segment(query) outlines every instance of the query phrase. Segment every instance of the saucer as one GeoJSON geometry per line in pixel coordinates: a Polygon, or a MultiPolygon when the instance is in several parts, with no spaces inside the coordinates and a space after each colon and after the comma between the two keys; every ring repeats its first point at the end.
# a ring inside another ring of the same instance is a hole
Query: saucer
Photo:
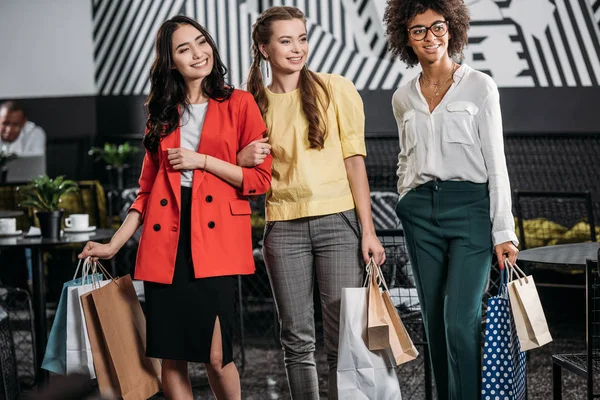
{"type": "Polygon", "coordinates": [[[13,232],[0,232],[0,237],[9,237],[18,236],[22,234],[23,233],[22,230],[17,230],[13,232]]]}
{"type": "Polygon", "coordinates": [[[65,227],[64,230],[65,233],[87,233],[92,232],[96,230],[96,228],[95,226],[91,226],[89,227],[80,229],[72,228],[65,227]]]}

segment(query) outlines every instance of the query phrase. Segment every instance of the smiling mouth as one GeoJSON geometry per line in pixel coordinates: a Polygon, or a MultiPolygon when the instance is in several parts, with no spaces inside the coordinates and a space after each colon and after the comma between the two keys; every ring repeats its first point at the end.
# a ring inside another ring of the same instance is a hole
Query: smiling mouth
{"type": "Polygon", "coordinates": [[[191,65],[191,67],[195,68],[199,68],[205,66],[207,64],[208,60],[209,59],[206,59],[202,61],[191,65]]]}
{"type": "Polygon", "coordinates": [[[297,57],[292,57],[286,58],[290,61],[295,62],[301,61],[303,57],[301,56],[297,57]]]}

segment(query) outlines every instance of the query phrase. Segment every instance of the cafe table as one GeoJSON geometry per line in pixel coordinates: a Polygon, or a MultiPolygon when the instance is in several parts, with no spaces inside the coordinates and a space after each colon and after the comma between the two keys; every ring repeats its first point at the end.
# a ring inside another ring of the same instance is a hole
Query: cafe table
{"type": "Polygon", "coordinates": [[[596,242],[586,242],[580,243],[540,247],[524,250],[518,254],[518,260],[522,261],[538,263],[571,266],[586,266],[586,260],[598,261],[598,251],[600,248],[600,243],[596,242]]]}
{"type": "Polygon", "coordinates": [[[43,266],[42,253],[55,247],[68,244],[75,244],[82,243],[82,249],[85,242],[90,241],[104,241],[111,238],[115,231],[110,229],[98,229],[88,233],[66,233],[57,239],[42,238],[41,236],[31,237],[21,235],[13,237],[4,237],[0,238],[0,249],[13,248],[27,248],[31,249],[32,255],[32,268],[34,328],[35,337],[34,360],[36,371],[36,384],[45,383],[48,378],[48,373],[40,368],[46,348],[48,331],[47,325],[44,271],[43,266]]]}

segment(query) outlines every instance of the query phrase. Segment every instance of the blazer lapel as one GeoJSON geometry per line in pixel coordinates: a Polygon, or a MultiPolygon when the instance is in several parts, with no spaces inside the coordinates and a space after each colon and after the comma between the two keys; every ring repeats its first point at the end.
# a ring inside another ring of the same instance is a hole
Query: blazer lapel
{"type": "Polygon", "coordinates": [[[174,170],[169,162],[167,149],[172,148],[180,148],[180,127],[178,126],[172,133],[162,139],[160,144],[161,150],[163,153],[165,161],[165,166],[169,182],[174,195],[177,201],[177,205],[179,210],[181,209],[181,172],[174,170]]]}

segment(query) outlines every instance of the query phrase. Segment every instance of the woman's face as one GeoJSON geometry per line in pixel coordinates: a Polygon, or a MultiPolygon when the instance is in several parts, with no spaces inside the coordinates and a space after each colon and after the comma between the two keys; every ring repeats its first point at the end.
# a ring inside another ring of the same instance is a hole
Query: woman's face
{"type": "Polygon", "coordinates": [[[443,59],[448,56],[448,44],[450,37],[447,20],[441,15],[430,9],[425,12],[417,15],[408,23],[409,35],[408,46],[412,47],[419,60],[420,63],[432,64],[443,59]]]}
{"type": "Polygon", "coordinates": [[[286,20],[274,21],[271,25],[271,35],[269,43],[260,45],[260,49],[263,55],[270,63],[274,74],[278,73],[289,74],[295,73],[301,71],[305,64],[307,59],[309,50],[308,46],[306,28],[304,22],[300,19],[286,20]]]}
{"type": "Polygon", "coordinates": [[[196,80],[202,80],[212,72],[214,62],[212,49],[202,33],[192,25],[184,24],[174,31],[172,38],[172,52],[173,68],[179,71],[186,82],[196,80]]]}

